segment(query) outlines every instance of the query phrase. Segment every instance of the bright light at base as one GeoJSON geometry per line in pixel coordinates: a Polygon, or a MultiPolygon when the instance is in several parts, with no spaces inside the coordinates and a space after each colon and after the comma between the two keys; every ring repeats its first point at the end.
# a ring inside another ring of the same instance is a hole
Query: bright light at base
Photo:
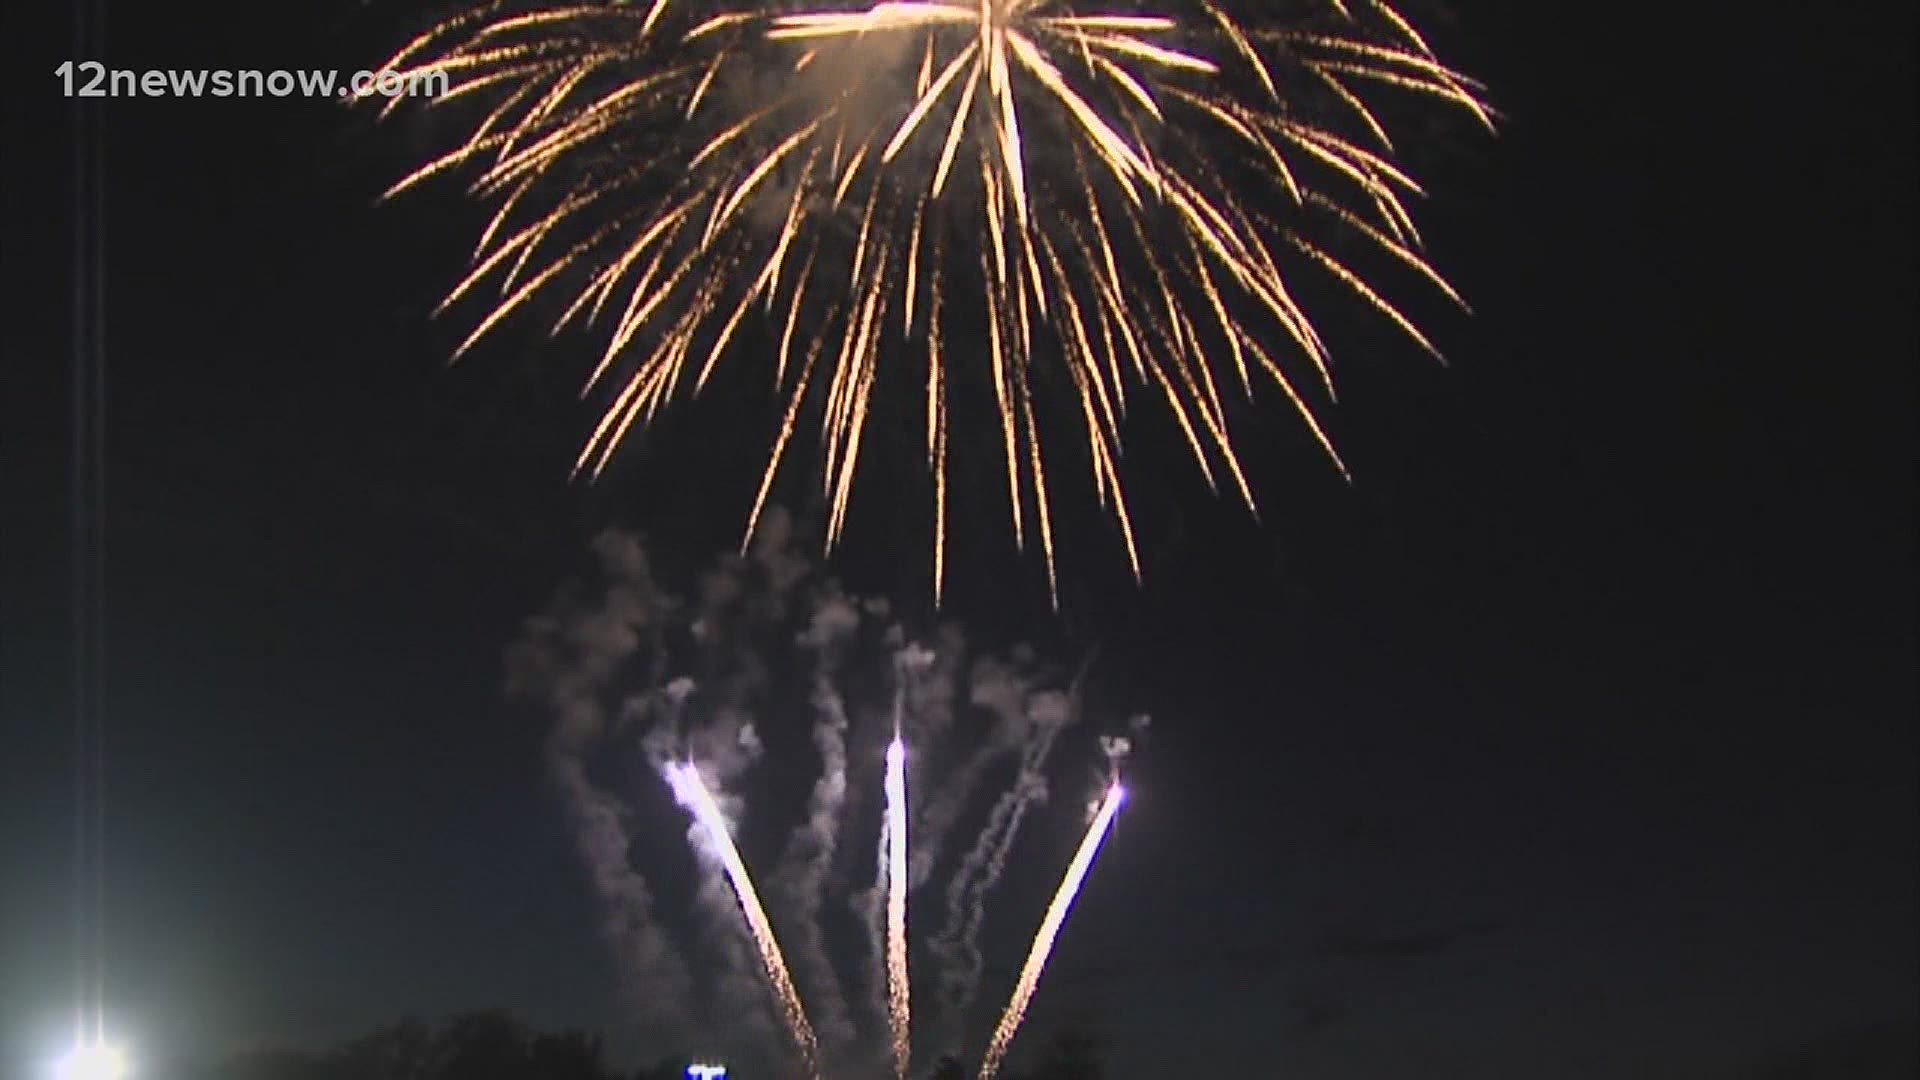
{"type": "Polygon", "coordinates": [[[57,1063],[54,1074],[58,1080],[122,1080],[130,1075],[124,1055],[117,1049],[102,1045],[76,1047],[57,1063]]]}

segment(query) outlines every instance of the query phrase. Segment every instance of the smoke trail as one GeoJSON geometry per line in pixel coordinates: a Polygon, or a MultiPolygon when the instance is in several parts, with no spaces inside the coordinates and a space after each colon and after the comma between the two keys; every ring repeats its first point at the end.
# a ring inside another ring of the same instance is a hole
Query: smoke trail
{"type": "Polygon", "coordinates": [[[968,894],[955,906],[950,895],[949,917],[962,919],[957,932],[944,940],[949,967],[945,977],[943,1004],[956,1023],[967,1014],[977,994],[985,963],[979,938],[984,924],[985,896],[1003,874],[1023,820],[1029,809],[1045,800],[1047,789],[1044,779],[1036,774],[1023,774],[1017,782],[1018,796],[1004,822],[996,831],[991,825],[981,836],[980,847],[988,849],[982,869],[968,894]]]}
{"type": "MultiPolygon", "coordinates": [[[[931,794],[924,798],[914,817],[915,843],[910,855],[910,889],[919,890],[932,878],[938,866],[946,840],[966,808],[988,767],[1003,755],[1017,750],[1020,719],[1006,720],[998,716],[983,741],[967,749],[958,763],[936,780],[930,778],[917,789],[931,794]]],[[[926,766],[944,746],[955,716],[952,704],[966,650],[964,635],[955,627],[944,627],[940,648],[916,666],[916,703],[922,705],[909,714],[919,721],[909,740],[919,750],[918,759],[926,766]]],[[[977,705],[982,694],[976,689],[973,696],[977,705]]]]}
{"type": "Polygon", "coordinates": [[[946,920],[940,934],[929,946],[942,961],[941,986],[942,1013],[950,1029],[961,1024],[976,994],[985,963],[977,939],[984,921],[984,895],[999,879],[1028,808],[1044,798],[1045,784],[1037,774],[1023,772],[994,808],[991,816],[950,884],[946,898],[946,920]]]}
{"type": "MultiPolygon", "coordinates": [[[[788,520],[777,515],[747,551],[708,565],[686,599],[660,588],[638,539],[610,531],[593,541],[602,574],[595,593],[569,588],[528,627],[509,655],[510,687],[553,708],[556,718],[545,745],[547,765],[605,917],[604,933],[618,956],[648,1038],[684,1040],[688,1014],[710,1007],[741,1048],[798,1045],[811,1071],[851,1076],[903,1075],[913,1066],[912,1038],[929,1039],[926,1019],[913,1031],[908,910],[913,891],[950,873],[942,935],[932,943],[943,1030],[972,1004],[981,985],[985,906],[1011,858],[1026,816],[1047,797],[1045,774],[1062,732],[1080,717],[1071,692],[1037,690],[1053,679],[1023,647],[1006,659],[975,658],[951,623],[929,638],[911,636],[885,603],[844,592],[792,545],[788,520]],[[632,866],[647,842],[634,815],[656,816],[615,784],[637,747],[691,813],[686,832],[699,868],[675,900],[691,901],[693,938],[671,938],[654,920],[659,898],[632,866]],[[786,837],[768,899],[779,922],[776,932],[726,823],[742,821],[763,731],[770,751],[798,765],[820,756],[803,812],[784,819],[786,837]],[[847,944],[855,947],[863,924],[870,948],[841,952],[842,896],[855,914],[847,944]],[[982,784],[1003,768],[1015,773],[1009,790],[981,800],[982,784]],[[956,836],[955,827],[975,810],[987,818],[979,837],[956,836]],[[793,682],[812,680],[801,708],[761,706],[796,697],[793,682]],[[861,843],[840,840],[876,837],[871,871],[861,843]],[[942,841],[956,849],[943,863],[942,841]]],[[[1113,769],[1128,740],[1117,735],[1101,742],[1113,769]]]]}
{"type": "Polygon", "coordinates": [[[882,1019],[891,1032],[890,1010],[884,996],[886,980],[885,905],[886,867],[888,855],[888,839],[883,819],[875,855],[874,878],[871,887],[858,891],[849,901],[865,927],[869,948],[865,983],[873,995],[869,1000],[878,1010],[882,1019]]]}
{"type": "Polygon", "coordinates": [[[910,877],[912,889],[919,890],[933,878],[943,851],[945,839],[952,831],[989,768],[1006,755],[1016,752],[1019,748],[996,738],[973,748],[944,778],[916,822],[918,830],[915,847],[911,854],[910,877]]]}
{"type": "Polygon", "coordinates": [[[793,830],[776,876],[791,918],[783,921],[793,929],[791,936],[809,1002],[814,1002],[820,1035],[830,1054],[846,1049],[856,1036],[828,950],[820,918],[826,883],[837,846],[840,814],[847,794],[847,718],[843,701],[832,685],[831,674],[838,641],[847,624],[837,617],[823,617],[830,608],[824,604],[801,643],[812,646],[818,654],[812,703],[816,718],[813,730],[814,744],[822,759],[822,770],[810,793],[806,820],[793,830]]]}
{"type": "Polygon", "coordinates": [[[1014,784],[996,802],[984,827],[948,886],[945,924],[931,947],[942,960],[942,1011],[950,1028],[961,1024],[977,993],[985,962],[978,942],[984,922],[986,896],[1000,879],[1027,812],[1047,797],[1043,770],[1060,732],[1074,717],[1069,698],[1056,692],[1035,694],[1024,708],[1029,734],[1014,784]]]}
{"type": "Polygon", "coordinates": [[[561,790],[576,831],[576,847],[588,867],[592,883],[604,911],[601,932],[621,965],[621,978],[629,1006],[639,1011],[637,1019],[648,1029],[679,1034],[689,1027],[682,1005],[691,998],[691,980],[683,960],[653,916],[653,897],[644,876],[629,867],[630,843],[618,801],[590,785],[578,759],[550,753],[550,771],[561,790]]]}
{"type": "Polygon", "coordinates": [[[904,745],[897,735],[888,747],[886,786],[887,880],[888,995],[896,1078],[904,1078],[910,1062],[910,994],[906,932],[907,898],[907,838],[908,819],[904,745]]]}
{"type": "Polygon", "coordinates": [[[818,1048],[815,1036],[748,871],[738,853],[721,810],[691,764],[669,764],[667,776],[677,799],[693,813],[718,851],[753,936],[772,989],[809,1074],[817,1075],[818,1048]]]}
{"type": "MultiPolygon", "coordinates": [[[[938,763],[945,759],[945,748],[955,715],[953,705],[961,663],[965,655],[965,640],[956,626],[942,626],[930,645],[918,640],[909,641],[903,628],[895,626],[893,668],[901,693],[896,710],[900,738],[915,750],[907,771],[907,784],[919,797],[937,789],[938,763]]],[[[924,798],[917,798],[911,822],[915,846],[909,857],[917,858],[919,846],[933,839],[926,830],[924,798]]],[[[917,877],[908,879],[917,887],[917,877]]]]}
{"type": "Polygon", "coordinates": [[[944,838],[953,828],[988,766],[1012,748],[996,743],[987,743],[971,750],[945,777],[916,819],[916,844],[910,855],[910,887],[917,892],[932,879],[942,853],[944,838]]]}
{"type": "Polygon", "coordinates": [[[572,824],[574,842],[602,909],[601,932],[615,956],[623,995],[649,1036],[677,1038],[689,1028],[683,1005],[691,999],[691,981],[685,963],[653,915],[654,898],[645,877],[633,869],[625,808],[614,795],[594,785],[588,774],[586,757],[622,730],[626,717],[609,720],[598,700],[618,670],[639,652],[643,636],[658,634],[662,617],[670,605],[653,581],[644,553],[631,539],[609,532],[598,536],[592,544],[609,584],[600,605],[588,608],[564,591],[546,613],[531,619],[507,653],[508,694],[542,699],[558,717],[543,746],[546,768],[572,824]]]}
{"type": "Polygon", "coordinates": [[[1065,918],[1104,839],[1124,798],[1124,789],[1116,779],[1109,787],[1105,799],[1081,843],[1056,893],[1036,934],[1013,993],[984,1055],[979,1075],[980,1080],[992,1080],[1018,1030],[1065,918]]]}
{"type": "MultiPolygon", "coordinates": [[[[1018,752],[1021,759],[1021,777],[1030,771],[1036,740],[1035,714],[1029,707],[1029,681],[1023,674],[992,658],[982,658],[975,666],[970,679],[970,697],[973,704],[988,710],[997,721],[987,740],[949,779],[945,804],[938,807],[939,814],[956,819],[965,804],[965,788],[974,784],[986,767],[1003,754],[1018,752]]],[[[1002,794],[993,808],[987,826],[950,879],[948,895],[949,918],[938,940],[944,940],[956,934],[960,918],[953,907],[961,905],[982,869],[994,835],[1000,831],[1022,795],[1018,786],[1002,794]]]]}
{"type": "Polygon", "coordinates": [[[810,1000],[815,1003],[824,1042],[832,1049],[852,1041],[854,1034],[841,987],[829,955],[820,918],[825,882],[837,843],[838,813],[846,791],[845,718],[836,698],[819,704],[823,717],[815,729],[815,741],[825,763],[809,799],[807,821],[795,828],[782,861],[781,890],[792,918],[782,920],[794,929],[792,937],[810,1000]]]}

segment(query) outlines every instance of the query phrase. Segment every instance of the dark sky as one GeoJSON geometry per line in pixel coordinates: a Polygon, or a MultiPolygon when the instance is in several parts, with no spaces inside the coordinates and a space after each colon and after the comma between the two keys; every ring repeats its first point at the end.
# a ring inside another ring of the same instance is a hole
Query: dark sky
{"type": "MultiPolygon", "coordinates": [[[[1913,10],[1795,4],[1650,8],[1461,2],[1435,35],[1508,114],[1497,140],[1456,132],[1416,153],[1434,195],[1422,218],[1434,254],[1476,308],[1433,325],[1449,369],[1363,328],[1346,337],[1338,433],[1357,480],[1345,487],[1282,428],[1257,455],[1264,521],[1190,491],[1154,505],[1144,589],[1092,556],[1069,573],[1065,618],[1045,614],[1033,564],[986,550],[952,606],[992,637],[1102,648],[1098,698],[1156,717],[1135,795],[1043,987],[1033,1024],[1092,1026],[1131,1080],[1235,1060],[1294,1077],[1749,1076],[1808,1047],[1911,1041],[1916,1007],[1913,442],[1915,336],[1913,10]]],[[[378,127],[325,101],[110,102],[110,930],[115,1025],[148,1056],[330,1039],[403,1015],[502,1005],[545,1025],[621,1026],[587,891],[537,756],[545,720],[503,699],[501,651],[610,521],[641,528],[688,566],[731,539],[751,489],[727,488],[762,450],[760,429],[705,433],[693,412],[595,490],[565,482],[582,422],[570,381],[587,342],[524,337],[448,372],[456,327],[426,318],[463,258],[475,218],[449,188],[380,208],[374,198],[434,134],[410,120],[378,127]]],[[[8,13],[6,35],[27,52],[8,77],[4,150],[5,390],[0,392],[0,1070],[12,1075],[59,1044],[68,1004],[67,431],[69,116],[51,69],[71,52],[64,23],[8,13]]],[[[421,17],[385,4],[115,5],[108,58],[118,67],[368,67],[421,17]]],[[[855,512],[846,576],[924,607],[922,554],[890,545],[884,508],[855,512]]],[[[1066,849],[1076,824],[1065,814],[1034,841],[1044,860],[1066,849]]]]}

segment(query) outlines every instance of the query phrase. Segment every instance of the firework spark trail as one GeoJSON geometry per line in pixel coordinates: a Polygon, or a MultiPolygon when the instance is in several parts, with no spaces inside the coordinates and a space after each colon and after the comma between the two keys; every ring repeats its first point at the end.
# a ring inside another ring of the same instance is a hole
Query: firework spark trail
{"type": "Polygon", "coordinates": [[[896,1077],[905,1077],[911,1057],[910,1028],[910,991],[906,931],[908,879],[907,870],[907,839],[908,817],[904,745],[897,734],[887,750],[886,796],[887,810],[887,969],[888,999],[896,1077]]]}
{"type": "Polygon", "coordinates": [[[1141,572],[1120,463],[1129,389],[1166,407],[1207,483],[1254,505],[1229,423],[1228,395],[1271,385],[1339,466],[1317,411],[1333,399],[1329,347],[1296,297],[1296,275],[1324,276],[1430,353],[1434,345],[1373,280],[1376,265],[1460,300],[1425,257],[1407,205],[1424,192],[1397,163],[1376,95],[1424,99],[1493,126],[1479,84],[1445,66],[1389,0],[1334,0],[1295,6],[1233,0],[1167,5],[1180,14],[1077,12],[1058,0],[886,0],[863,10],[782,11],[754,4],[656,0],[649,4],[483,5],[429,30],[386,63],[397,74],[448,79],[442,101],[483,101],[467,140],[399,181],[396,192],[452,170],[470,170],[472,193],[497,209],[448,305],[490,283],[500,290],[458,353],[549,290],[567,305],[555,324],[609,324],[607,345],[586,383],[607,401],[576,468],[596,476],[632,430],[706,385],[730,349],[752,350],[742,326],[750,314],[778,332],[774,386],[787,400],[745,529],[750,542],[804,407],[819,411],[820,485],[831,506],[828,544],[839,540],[871,413],[924,400],[928,467],[934,474],[934,588],[944,572],[950,386],[990,389],[1014,535],[1036,539],[1054,579],[1053,483],[1041,434],[1055,423],[1075,425],[1092,492],[1114,520],[1134,574],[1141,572]],[[975,353],[943,347],[941,313],[966,296],[965,325],[985,327],[987,379],[946,377],[975,353]],[[924,394],[894,381],[906,376],[889,342],[925,355],[924,394]]]}
{"type": "Polygon", "coordinates": [[[992,1080],[1020,1026],[1061,927],[1124,798],[1124,789],[1116,779],[1109,787],[1103,803],[1088,830],[1056,893],[1036,934],[1012,995],[984,1055],[979,1075],[980,1080],[992,1080]]]}
{"type": "MultiPolygon", "coordinates": [[[[866,929],[869,943],[868,985],[873,991],[873,1001],[889,1031],[889,1049],[897,1060],[906,1027],[901,1021],[905,999],[895,991],[906,986],[904,896],[900,909],[900,933],[892,931],[893,884],[901,878],[892,872],[895,830],[892,825],[896,812],[907,814],[905,797],[904,746],[900,737],[907,715],[907,686],[897,653],[890,719],[894,736],[886,751],[883,784],[884,804],[876,848],[872,886],[850,897],[850,904],[866,929]],[[896,757],[900,758],[898,775],[899,799],[895,799],[896,757]],[[901,942],[899,964],[895,964],[894,941],[901,942]]],[[[906,830],[898,830],[904,852],[906,830]]]]}
{"type": "Polygon", "coordinates": [[[755,941],[770,984],[809,1074],[817,1075],[818,1049],[816,1038],[750,876],[736,848],[722,812],[692,764],[674,762],[667,765],[667,776],[677,800],[691,811],[706,830],[719,853],[755,941]]]}

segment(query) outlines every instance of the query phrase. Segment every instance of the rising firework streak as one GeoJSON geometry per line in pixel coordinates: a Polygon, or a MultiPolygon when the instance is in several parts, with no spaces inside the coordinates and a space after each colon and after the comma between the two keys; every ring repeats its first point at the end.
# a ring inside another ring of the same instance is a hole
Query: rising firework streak
{"type": "Polygon", "coordinates": [[[722,858],[724,868],[744,912],[767,975],[792,1036],[810,1074],[817,1074],[818,1050],[816,1038],[756,890],[733,841],[722,812],[691,763],[669,763],[666,774],[678,801],[692,812],[713,841],[722,858]]]}
{"type": "Polygon", "coordinates": [[[1005,1054],[1020,1026],[1061,927],[1125,795],[1123,787],[1116,780],[1110,787],[1048,909],[1021,970],[1015,989],[992,1037],[981,1066],[980,1080],[991,1080],[997,1073],[1005,1054]]]}
{"type": "Polygon", "coordinates": [[[907,949],[907,895],[909,884],[907,868],[908,810],[905,776],[904,746],[897,734],[887,751],[886,801],[887,805],[888,865],[887,933],[888,949],[887,976],[889,1009],[896,1077],[905,1077],[910,1061],[910,992],[907,949]]]}

